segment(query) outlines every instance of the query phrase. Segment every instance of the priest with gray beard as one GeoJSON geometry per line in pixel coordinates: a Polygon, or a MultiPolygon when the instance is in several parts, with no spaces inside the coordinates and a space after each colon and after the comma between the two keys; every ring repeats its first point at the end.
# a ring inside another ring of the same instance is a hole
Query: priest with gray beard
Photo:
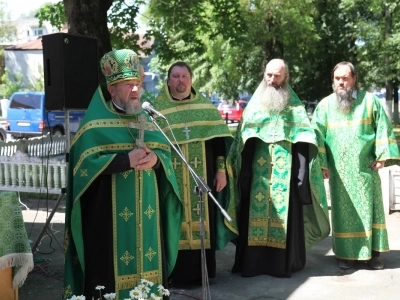
{"type": "Polygon", "coordinates": [[[318,156],[320,160],[324,178],[329,179],[331,201],[332,223],[332,237],[333,251],[338,261],[339,269],[351,269],[356,261],[366,262],[371,269],[380,270],[384,268],[384,264],[380,257],[380,252],[389,252],[388,237],[386,227],[380,178],[378,170],[386,166],[399,163],[400,159],[398,145],[391,124],[378,97],[364,90],[358,88],[358,80],[354,65],[349,62],[341,62],[336,65],[332,71],[333,93],[320,101],[314,112],[312,124],[315,129],[320,143],[318,156]]]}
{"type": "Polygon", "coordinates": [[[330,231],[326,198],[323,179],[318,162],[314,159],[318,151],[315,132],[312,128],[303,104],[289,85],[289,68],[283,59],[273,59],[267,64],[263,79],[246,107],[227,158],[227,170],[234,179],[231,191],[237,201],[239,236],[236,242],[236,250],[235,261],[232,272],[240,272],[243,277],[251,277],[265,274],[277,277],[291,277],[291,274],[304,268],[306,260],[306,249],[328,236],[330,231]]]}

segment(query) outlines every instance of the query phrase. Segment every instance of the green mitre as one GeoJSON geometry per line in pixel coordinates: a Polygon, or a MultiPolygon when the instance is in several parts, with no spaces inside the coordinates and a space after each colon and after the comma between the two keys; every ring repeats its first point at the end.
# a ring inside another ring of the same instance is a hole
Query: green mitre
{"type": "Polygon", "coordinates": [[[103,74],[105,76],[107,85],[111,85],[119,82],[127,80],[136,79],[141,80],[139,69],[139,58],[137,54],[133,51],[128,49],[124,49],[118,50],[111,51],[105,54],[102,58],[100,62],[100,66],[103,74]]]}

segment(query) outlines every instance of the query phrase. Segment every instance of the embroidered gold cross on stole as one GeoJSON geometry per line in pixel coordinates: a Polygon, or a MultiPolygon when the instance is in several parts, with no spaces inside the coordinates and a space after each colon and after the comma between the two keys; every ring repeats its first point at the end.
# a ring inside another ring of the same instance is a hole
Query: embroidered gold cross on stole
{"type": "Polygon", "coordinates": [[[128,123],[129,128],[134,128],[138,129],[138,136],[135,142],[136,142],[136,146],[140,148],[145,146],[144,139],[144,132],[145,130],[152,131],[154,130],[154,128],[153,124],[148,124],[145,116],[144,115],[140,115],[138,118],[138,122],[137,123],[131,122],[128,123]]]}
{"type": "Polygon", "coordinates": [[[185,128],[183,130],[184,134],[185,132],[186,138],[188,141],[190,137],[189,135],[190,131],[191,131],[185,123],[185,128]]]}

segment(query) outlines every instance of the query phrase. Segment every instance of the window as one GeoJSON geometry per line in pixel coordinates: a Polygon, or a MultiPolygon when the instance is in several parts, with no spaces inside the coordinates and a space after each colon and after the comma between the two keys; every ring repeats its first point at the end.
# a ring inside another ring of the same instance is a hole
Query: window
{"type": "Polygon", "coordinates": [[[9,107],[12,108],[16,108],[35,109],[40,109],[41,105],[41,101],[42,99],[40,95],[19,94],[16,94],[11,100],[11,102],[9,107]]]}

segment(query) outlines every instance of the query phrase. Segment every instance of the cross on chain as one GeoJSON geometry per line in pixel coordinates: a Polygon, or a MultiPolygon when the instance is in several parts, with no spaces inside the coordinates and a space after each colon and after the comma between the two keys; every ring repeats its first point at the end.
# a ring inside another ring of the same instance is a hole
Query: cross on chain
{"type": "Polygon", "coordinates": [[[187,141],[190,137],[189,134],[190,130],[191,131],[185,123],[185,128],[183,130],[184,134],[185,133],[187,141]]]}
{"type": "Polygon", "coordinates": [[[128,123],[129,128],[134,128],[138,129],[138,136],[136,140],[136,146],[140,148],[145,146],[144,139],[144,132],[145,130],[152,131],[154,130],[154,126],[153,128],[152,124],[147,124],[146,118],[144,115],[140,115],[138,118],[138,122],[137,123],[131,122],[128,123]]]}

